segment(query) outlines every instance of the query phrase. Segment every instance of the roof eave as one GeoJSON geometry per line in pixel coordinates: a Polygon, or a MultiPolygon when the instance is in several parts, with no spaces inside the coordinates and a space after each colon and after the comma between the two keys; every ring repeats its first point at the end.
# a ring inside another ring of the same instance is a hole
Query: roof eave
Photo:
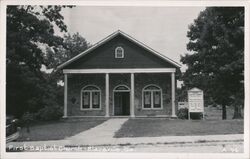
{"type": "Polygon", "coordinates": [[[72,58],[60,65],[56,68],[56,71],[63,69],[65,67],[76,60],[85,55],[94,49],[107,42],[114,38],[116,35],[120,34],[127,38],[129,40],[133,42],[134,42],[140,46],[141,46],[152,53],[156,55],[162,59],[168,62],[169,62],[180,69],[181,65],[173,60],[165,56],[158,52],[141,42],[135,39],[129,35],[119,30],[117,30],[117,31],[111,34],[105,38],[101,40],[88,49],[83,52],[72,58]]]}

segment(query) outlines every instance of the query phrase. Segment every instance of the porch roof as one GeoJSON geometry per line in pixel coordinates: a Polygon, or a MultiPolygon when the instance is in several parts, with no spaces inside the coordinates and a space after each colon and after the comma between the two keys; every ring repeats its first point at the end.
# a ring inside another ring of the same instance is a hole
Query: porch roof
{"type": "Polygon", "coordinates": [[[172,73],[176,72],[176,69],[174,68],[137,68],[135,69],[65,69],[64,68],[63,73],[68,74],[93,74],[116,73],[172,73]]]}

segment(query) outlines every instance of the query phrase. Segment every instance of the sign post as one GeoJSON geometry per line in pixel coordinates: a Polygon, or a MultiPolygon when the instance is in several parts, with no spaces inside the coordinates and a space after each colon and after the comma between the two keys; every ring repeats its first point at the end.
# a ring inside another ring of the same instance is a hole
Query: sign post
{"type": "Polygon", "coordinates": [[[178,102],[178,110],[181,109],[187,108],[188,110],[188,102],[178,102]]]}
{"type": "Polygon", "coordinates": [[[204,119],[204,106],[203,91],[197,88],[193,88],[188,91],[188,118],[190,121],[190,113],[202,113],[203,117],[203,121],[204,119]]]}

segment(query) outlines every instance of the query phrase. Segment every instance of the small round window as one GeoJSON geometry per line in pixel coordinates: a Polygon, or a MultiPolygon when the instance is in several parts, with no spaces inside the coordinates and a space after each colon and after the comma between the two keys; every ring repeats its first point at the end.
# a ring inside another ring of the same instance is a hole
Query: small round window
{"type": "Polygon", "coordinates": [[[124,49],[121,47],[116,47],[115,52],[115,58],[124,58],[124,49]]]}

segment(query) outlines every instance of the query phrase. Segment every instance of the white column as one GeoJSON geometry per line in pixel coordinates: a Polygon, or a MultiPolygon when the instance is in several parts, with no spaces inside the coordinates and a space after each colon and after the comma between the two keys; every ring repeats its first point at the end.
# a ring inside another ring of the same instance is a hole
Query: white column
{"type": "Polygon", "coordinates": [[[134,73],[131,73],[131,86],[130,101],[130,115],[131,117],[135,117],[134,112],[134,73]]]}
{"type": "Polygon", "coordinates": [[[110,74],[106,73],[105,80],[105,101],[106,109],[106,113],[105,117],[109,117],[109,75],[110,74]]]}
{"type": "Polygon", "coordinates": [[[67,98],[68,94],[67,96],[68,92],[68,87],[67,74],[64,74],[64,116],[62,117],[67,118],[67,98]]]}
{"type": "Polygon", "coordinates": [[[176,117],[175,108],[175,74],[173,71],[171,74],[171,91],[172,89],[171,93],[173,94],[171,96],[172,100],[171,98],[172,104],[172,117],[176,117]]]}

